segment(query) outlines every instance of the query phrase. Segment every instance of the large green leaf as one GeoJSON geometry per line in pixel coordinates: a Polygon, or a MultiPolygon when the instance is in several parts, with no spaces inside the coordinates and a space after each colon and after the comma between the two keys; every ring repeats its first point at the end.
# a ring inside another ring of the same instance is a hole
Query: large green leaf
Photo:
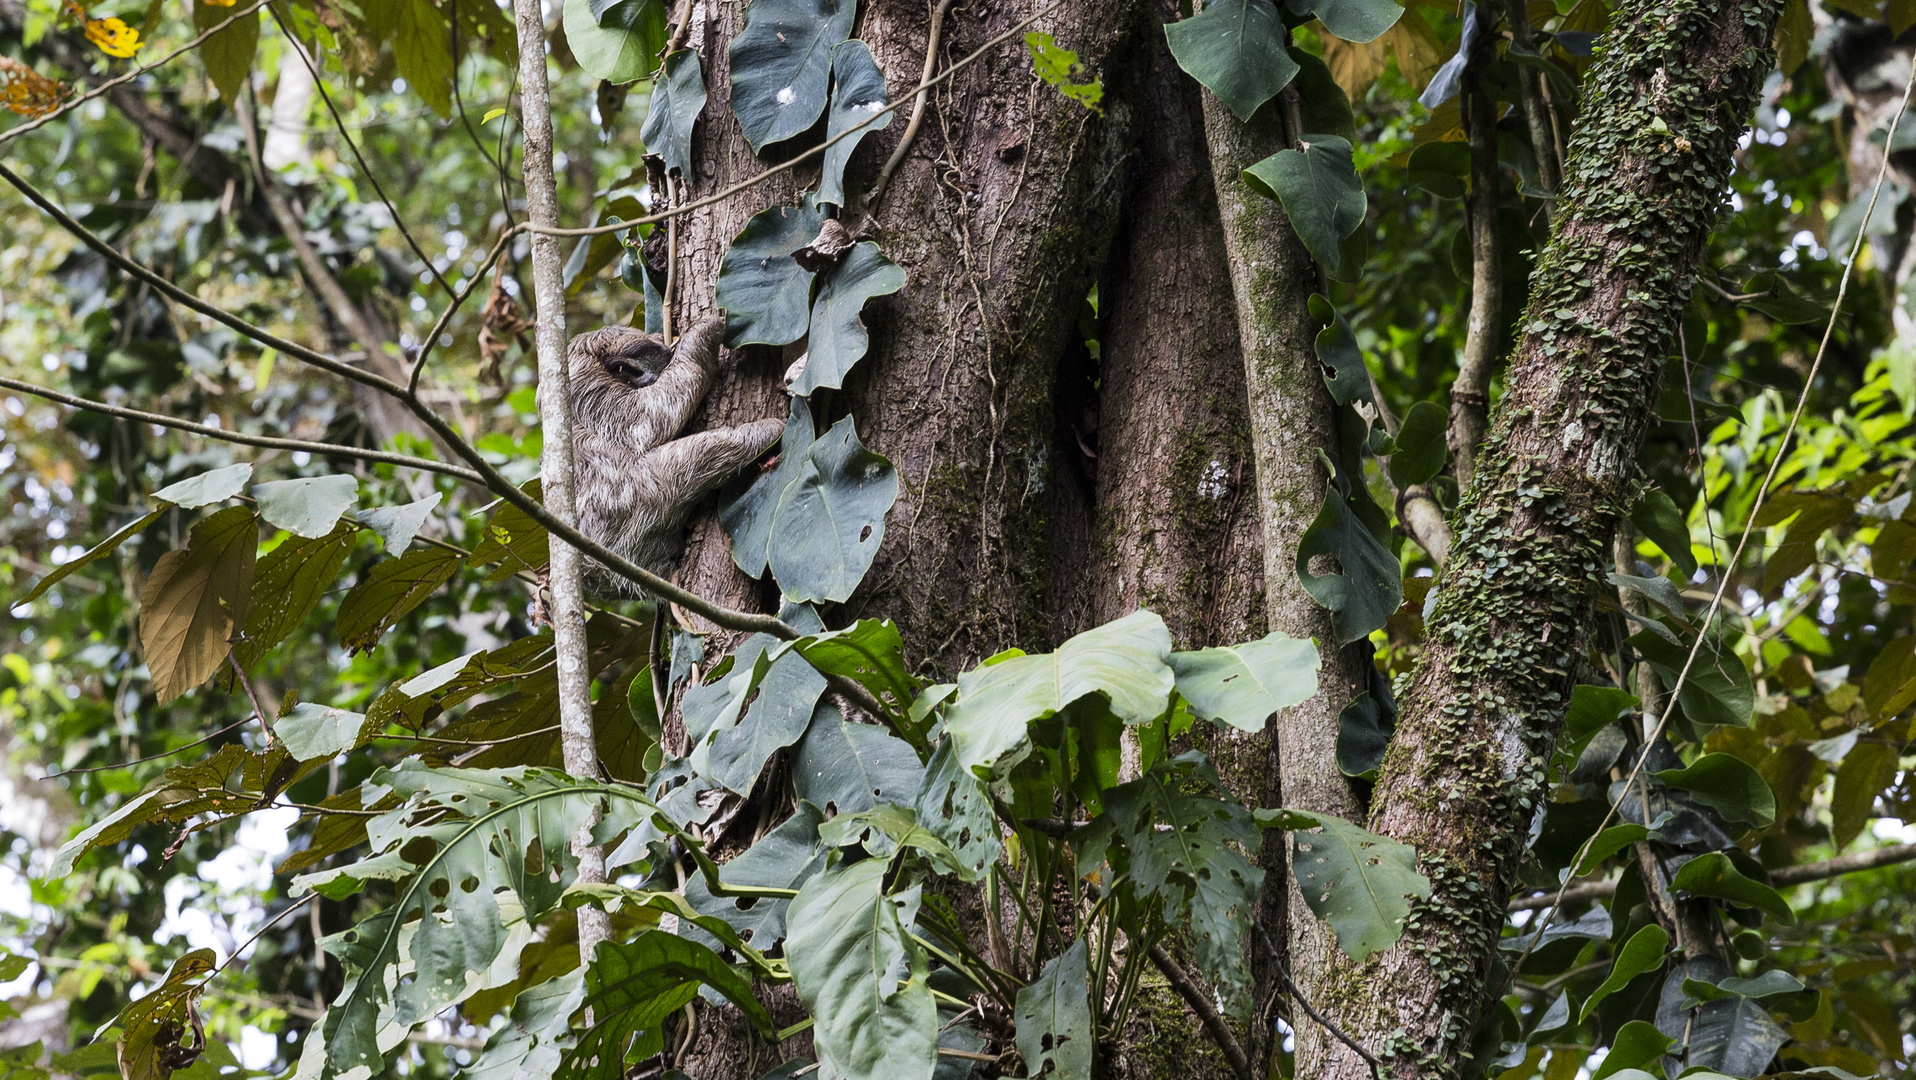
{"type": "Polygon", "coordinates": [[[1307,134],[1302,137],[1303,149],[1285,149],[1243,170],[1247,183],[1280,202],[1299,238],[1328,275],[1339,281],[1353,280],[1362,265],[1345,265],[1343,242],[1363,224],[1367,203],[1363,185],[1355,170],[1351,142],[1337,135],[1307,134]]]}
{"type": "Polygon", "coordinates": [[[920,691],[921,683],[907,671],[903,654],[903,642],[898,627],[891,620],[861,619],[849,628],[815,633],[788,643],[780,650],[796,652],[821,673],[848,678],[864,686],[898,715],[905,715],[920,691]]]}
{"type": "MultiPolygon", "coordinates": [[[[1706,640],[1699,649],[1677,696],[1685,717],[1694,724],[1712,726],[1749,726],[1753,715],[1755,695],[1750,673],[1742,660],[1726,642],[1706,640]]],[[[1688,659],[1690,647],[1672,643],[1648,630],[1630,637],[1628,641],[1664,681],[1665,686],[1674,686],[1688,659]]]]}
{"type": "Polygon", "coordinates": [[[773,468],[757,476],[748,488],[720,507],[720,520],[731,541],[733,561],[750,578],[761,578],[768,567],[773,518],[780,498],[806,464],[808,451],[815,438],[810,408],[802,397],[794,397],[789,404],[788,417],[773,468]]]}
{"type": "Polygon", "coordinates": [[[605,8],[603,20],[595,14],[590,0],[564,0],[562,18],[566,41],[581,68],[592,77],[616,84],[630,83],[649,75],[657,64],[655,59],[666,43],[668,14],[664,0],[628,0],[605,8]]]}
{"type": "Polygon", "coordinates": [[[247,617],[255,566],[259,526],[250,507],[229,507],[201,520],[192,528],[187,549],[167,552],[158,560],[143,586],[139,618],[140,639],[156,696],[162,704],[199,685],[223,665],[229,655],[232,632],[247,617]]]}
{"type": "Polygon", "coordinates": [[[806,882],[792,902],[788,917],[787,957],[799,997],[815,1020],[814,1043],[822,1063],[849,1080],[930,1080],[937,1063],[938,1013],[927,982],[927,953],[908,935],[920,901],[918,887],[890,897],[883,893],[889,860],[868,859],[818,875],[806,882]]]}
{"type": "Polygon", "coordinates": [[[1691,544],[1689,530],[1684,514],[1671,497],[1660,489],[1652,487],[1645,490],[1630,514],[1631,523],[1668,556],[1687,578],[1696,572],[1697,566],[1691,544]]]}
{"type": "Polygon", "coordinates": [[[234,648],[234,656],[247,670],[300,626],[327,593],[332,590],[340,571],[358,536],[351,527],[342,523],[321,539],[290,537],[258,561],[251,594],[251,606],[234,648]]]}
{"type": "Polygon", "coordinates": [[[1319,512],[1298,543],[1294,565],[1301,584],[1317,603],[1331,611],[1334,630],[1340,645],[1360,640],[1381,627],[1403,602],[1400,561],[1377,537],[1337,486],[1330,484],[1319,512]],[[1322,555],[1335,555],[1338,561],[1338,571],[1315,574],[1309,569],[1312,558],[1322,555]]]}
{"type": "Polygon", "coordinates": [[[864,42],[854,39],[840,43],[832,51],[832,87],[826,134],[828,140],[839,139],[824,150],[818,199],[822,203],[844,206],[843,176],[852,153],[866,135],[889,126],[894,113],[886,111],[872,119],[890,104],[883,75],[864,42]]]}
{"type": "MultiPolygon", "coordinates": [[[[230,26],[200,42],[199,53],[209,79],[229,108],[236,108],[237,96],[245,85],[258,46],[260,17],[257,13],[243,16],[230,26]]],[[[221,7],[208,3],[197,3],[192,6],[195,30],[204,31],[224,21],[234,13],[234,7],[221,7]]],[[[407,0],[394,0],[401,4],[407,0]]],[[[422,4],[428,0],[415,0],[422,4]]]]}
{"type": "Polygon", "coordinates": [[[779,499],[772,526],[769,559],[772,572],[786,598],[798,601],[848,600],[871,565],[883,540],[885,519],[898,494],[898,475],[889,460],[866,449],[858,438],[852,418],[848,415],[811,445],[795,478],[779,499]]]}
{"type": "Polygon", "coordinates": [[[349,474],[332,474],[257,484],[252,489],[252,495],[257,500],[260,517],[269,525],[309,539],[323,538],[332,531],[340,518],[357,500],[358,480],[349,474]]]}
{"type": "Polygon", "coordinates": [[[520,992],[513,1002],[507,1022],[492,1032],[475,1060],[459,1072],[467,1080],[526,1080],[530,1077],[552,1077],[567,1050],[576,1044],[576,1036],[567,1019],[581,1007],[584,993],[584,971],[576,969],[520,992]]]}
{"type": "Polygon", "coordinates": [[[758,695],[738,724],[714,728],[708,742],[692,751],[695,765],[725,788],[748,796],[766,762],[774,753],[797,742],[810,723],[815,706],[827,686],[826,679],[799,655],[787,654],[773,661],[758,686],[758,695]],[[710,768],[703,767],[699,751],[705,751],[710,768]]]}
{"type": "MultiPolygon", "coordinates": [[[[171,1059],[194,1041],[186,1034],[201,1025],[194,1005],[210,975],[216,970],[215,954],[209,947],[190,951],[175,961],[159,986],[127,1005],[113,1021],[123,1031],[116,1048],[122,1080],[168,1080],[178,1064],[171,1059]]],[[[207,1046],[202,1032],[197,1040],[201,1050],[207,1046]]]]}
{"type": "Polygon", "coordinates": [[[1325,62],[1307,51],[1294,45],[1287,51],[1300,67],[1293,85],[1299,96],[1299,121],[1303,130],[1327,132],[1357,142],[1357,132],[1354,115],[1348,95],[1338,83],[1325,62]]]}
{"type": "Polygon", "coordinates": [[[641,131],[641,137],[648,153],[660,157],[668,173],[674,172],[686,177],[692,176],[692,137],[697,118],[708,99],[698,53],[692,49],[682,49],[667,56],[663,64],[664,73],[654,86],[649,111],[641,131]]]}
{"type": "MultiPolygon", "coordinates": [[[[544,528],[516,506],[501,501],[487,521],[480,541],[473,546],[470,561],[476,567],[498,564],[487,580],[500,581],[522,571],[538,573],[549,564],[549,537],[544,528]]],[[[521,490],[533,499],[542,501],[542,482],[535,477],[521,486],[521,490]]]]}
{"type": "Polygon", "coordinates": [[[1431,894],[1428,880],[1416,870],[1416,851],[1408,845],[1369,832],[1336,816],[1305,811],[1285,809],[1256,811],[1258,825],[1292,830],[1292,867],[1297,876],[1299,888],[1312,912],[1330,924],[1344,953],[1357,961],[1390,946],[1401,936],[1412,898],[1426,898],[1431,894]],[[1304,832],[1317,827],[1321,832],[1304,832]]]}
{"type": "Polygon", "coordinates": [[[749,344],[787,345],[805,335],[809,327],[813,274],[791,257],[793,252],[810,244],[817,237],[823,220],[814,200],[808,197],[799,206],[771,206],[754,215],[737,235],[720,261],[715,296],[727,319],[725,345],[734,348],[749,344]]]}
{"type": "Polygon", "coordinates": [[[869,337],[860,315],[865,304],[874,297],[895,293],[906,284],[906,273],[882,255],[877,244],[863,240],[853,246],[844,259],[826,278],[812,307],[807,365],[790,390],[794,395],[807,396],[820,387],[840,388],[849,369],[868,351],[869,337]]]}
{"type": "Polygon", "coordinates": [[[239,463],[208,472],[167,486],[153,493],[154,501],[176,505],[184,509],[193,509],[223,501],[241,493],[254,468],[250,463],[239,463]]]}
{"type": "Polygon", "coordinates": [[[1625,986],[1638,976],[1661,967],[1669,940],[1667,933],[1659,926],[1652,924],[1639,930],[1619,949],[1606,978],[1586,999],[1579,1015],[1579,1022],[1586,1020],[1602,1000],[1625,986]]]}
{"type": "Polygon", "coordinates": [[[380,537],[387,553],[394,556],[402,555],[409,547],[430,514],[441,502],[442,494],[435,492],[425,498],[404,504],[360,511],[356,515],[357,521],[380,537]]]}
{"type": "Polygon", "coordinates": [[[405,802],[401,808],[368,821],[367,831],[374,853],[360,862],[295,878],[295,888],[336,898],[350,894],[375,877],[397,883],[393,904],[344,933],[330,945],[348,972],[348,981],[321,1024],[328,1060],[333,1071],[380,1065],[379,1031],[389,1023],[410,1028],[471,993],[480,983],[469,975],[488,971],[510,939],[500,893],[508,893],[528,923],[555,906],[578,867],[570,842],[579,830],[598,821],[598,836],[613,836],[639,825],[654,808],[637,790],[587,782],[544,769],[434,769],[408,761],[373,776],[405,802]],[[407,951],[416,970],[390,988],[391,967],[399,961],[401,937],[412,930],[407,951]]]}
{"type": "Polygon", "coordinates": [[[959,765],[950,739],[941,742],[924,769],[924,783],[915,803],[916,819],[951,849],[960,866],[959,877],[966,881],[981,881],[1003,850],[1000,828],[989,794],[982,781],[959,765]]]}
{"type": "Polygon", "coordinates": [[[1126,868],[1140,897],[1159,900],[1166,920],[1189,933],[1198,965],[1232,1012],[1241,1015],[1250,1007],[1251,978],[1245,962],[1246,941],[1265,872],[1248,861],[1243,851],[1256,851],[1261,837],[1250,811],[1214,796],[1221,787],[1202,756],[1192,753],[1158,765],[1139,779],[1103,793],[1111,834],[1129,858],[1126,868]]]}
{"type": "Polygon", "coordinates": [[[1844,756],[1834,778],[1831,800],[1831,838],[1838,849],[1845,847],[1859,835],[1869,820],[1874,817],[1876,799],[1895,783],[1900,769],[1898,748],[1885,742],[1859,743],[1844,756]]]}
{"type": "Polygon", "coordinates": [[[1639,704],[1639,698],[1625,690],[1588,684],[1578,684],[1573,689],[1562,739],[1564,747],[1572,753],[1579,753],[1582,747],[1600,730],[1615,722],[1626,712],[1639,704]]]}
{"type": "Polygon", "coordinates": [[[1371,42],[1389,30],[1402,16],[1404,7],[1393,0],[1319,0],[1301,5],[1291,0],[1290,7],[1301,14],[1306,10],[1315,15],[1332,34],[1343,40],[1360,44],[1371,42]]]}
{"type": "Polygon", "coordinates": [[[1719,752],[1704,754],[1686,768],[1659,771],[1654,774],[1666,786],[1687,789],[1696,801],[1714,809],[1728,821],[1745,823],[1756,829],[1765,829],[1775,820],[1776,804],[1774,793],[1756,769],[1734,755],[1719,752]]]}
{"type": "Polygon", "coordinates": [[[1299,69],[1285,47],[1289,36],[1276,6],[1269,0],[1209,0],[1198,15],[1165,25],[1165,31],[1171,52],[1181,68],[1214,93],[1241,121],[1249,119],[1258,108],[1285,88],[1299,69]]]}
{"type": "Polygon", "coordinates": [[[1757,909],[1785,924],[1795,924],[1796,917],[1788,902],[1772,886],[1742,875],[1727,855],[1718,851],[1699,856],[1684,864],[1672,878],[1671,889],[1687,891],[1693,895],[1719,898],[1740,906],[1757,909]]]}
{"type": "Polygon", "coordinates": [[[365,714],[299,701],[289,713],[274,722],[274,731],[293,758],[302,761],[329,760],[360,745],[361,735],[368,728],[365,714]]]}
{"type": "Polygon", "coordinates": [[[754,152],[809,130],[825,109],[834,47],[850,37],[857,10],[856,0],[754,0],[747,11],[745,27],[729,46],[730,104],[741,131],[754,152]]]}
{"type": "Polygon", "coordinates": [[[452,576],[463,560],[458,552],[436,547],[428,547],[376,564],[341,602],[336,628],[342,646],[352,652],[371,651],[386,631],[423,602],[452,576]]]}
{"type": "Polygon", "coordinates": [[[447,18],[432,0],[386,0],[368,7],[367,27],[370,40],[390,43],[397,72],[407,81],[407,86],[441,116],[449,115],[452,105],[451,92],[456,70],[447,18]]]}
{"type": "Polygon", "coordinates": [[[960,766],[989,780],[1003,777],[1030,752],[1028,724],[1051,716],[1079,698],[1098,692],[1110,698],[1112,712],[1129,725],[1145,723],[1164,713],[1175,679],[1169,664],[1170,633],[1156,613],[1142,610],[1068,639],[1055,653],[1017,656],[960,675],[957,694],[946,713],[946,731],[960,766]]]}
{"type": "Polygon", "coordinates": [[[1652,1064],[1671,1046],[1674,1040],[1658,1031],[1652,1024],[1638,1019],[1623,1024],[1611,1041],[1609,1052],[1591,1075],[1593,1080],[1604,1080],[1625,1070],[1641,1068],[1652,1064]]]}
{"type": "Polygon", "coordinates": [[[1029,1076],[1041,1075],[1059,1080],[1091,1080],[1094,1044],[1088,985],[1087,938],[1081,935],[1068,950],[1044,964],[1038,979],[1018,991],[1015,1004],[1015,1040],[1029,1076]]]}
{"type": "MultiPolygon", "coordinates": [[[[796,889],[824,868],[828,852],[819,842],[818,829],[825,819],[819,807],[802,800],[793,814],[745,851],[721,866],[721,880],[728,885],[796,889]]],[[[700,912],[722,919],[755,948],[762,951],[774,948],[785,937],[788,900],[768,897],[749,899],[715,896],[700,874],[688,880],[684,890],[686,900],[700,912]]]]}
{"type": "Polygon", "coordinates": [[[1261,731],[1269,717],[1278,710],[1306,700],[1317,692],[1317,671],[1321,663],[1315,646],[1308,640],[1299,640],[1274,632],[1264,638],[1232,647],[1173,653],[1167,658],[1175,676],[1177,692],[1188,702],[1195,715],[1251,732],[1261,731]]]}
{"type": "Polygon", "coordinates": [[[1446,440],[1448,414],[1443,408],[1432,403],[1420,401],[1413,405],[1407,414],[1395,439],[1395,448],[1391,456],[1389,468],[1392,481],[1399,489],[1428,482],[1441,471],[1447,459],[1448,451],[1446,440]]]}
{"type": "Polygon", "coordinates": [[[711,988],[736,1006],[761,1034],[772,1034],[773,1024],[763,1005],[752,995],[750,980],[738,974],[706,945],[663,931],[650,929],[628,943],[611,940],[601,943],[593,961],[586,969],[585,1006],[592,1010],[593,1024],[577,1038],[577,1047],[567,1053],[553,1080],[621,1080],[627,1070],[628,1043],[636,1041],[630,1052],[643,1059],[663,1048],[662,1022],[698,996],[702,986],[711,988]]]}
{"type": "Polygon", "coordinates": [[[883,802],[909,803],[923,787],[926,772],[910,746],[881,727],[842,720],[836,708],[828,704],[819,706],[819,711],[793,757],[792,774],[796,797],[842,814],[865,811],[883,802]]]}

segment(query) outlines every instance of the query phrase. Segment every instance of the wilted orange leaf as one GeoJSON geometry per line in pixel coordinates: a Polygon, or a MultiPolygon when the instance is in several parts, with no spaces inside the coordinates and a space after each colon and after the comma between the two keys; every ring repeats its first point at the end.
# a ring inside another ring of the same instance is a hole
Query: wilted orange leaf
{"type": "Polygon", "coordinates": [[[106,54],[119,58],[131,58],[141,45],[138,30],[129,26],[120,18],[110,17],[105,19],[87,20],[85,27],[85,36],[106,54]]]}
{"type": "Polygon", "coordinates": [[[24,64],[9,57],[0,56],[0,103],[14,113],[31,117],[44,116],[58,107],[66,89],[64,84],[46,77],[24,64]]]}

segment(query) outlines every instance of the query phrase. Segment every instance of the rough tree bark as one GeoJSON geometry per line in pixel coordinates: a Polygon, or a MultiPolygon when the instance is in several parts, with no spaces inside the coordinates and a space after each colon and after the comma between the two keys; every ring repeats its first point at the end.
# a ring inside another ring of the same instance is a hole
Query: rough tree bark
{"type": "MultiPolygon", "coordinates": [[[[1663,357],[1676,331],[1732,168],[1734,151],[1771,64],[1770,42],[1779,0],[1624,0],[1586,85],[1583,117],[1571,144],[1552,237],[1537,271],[1503,400],[1459,512],[1452,558],[1439,585],[1424,652],[1401,701],[1405,708],[1372,800],[1371,828],[1416,846],[1433,895],[1413,908],[1402,941],[1358,967],[1333,956],[1325,1007],[1402,1078],[1455,1077],[1487,997],[1491,952],[1527,828],[1545,795],[1545,766],[1556,739],[1596,594],[1611,561],[1608,544],[1635,491],[1639,445],[1654,410],[1663,357]]],[[[1327,1056],[1298,1061],[1298,1075],[1356,1080],[1371,1070],[1349,1050],[1333,1044],[1327,1056]]]]}
{"type": "MultiPolygon", "coordinates": [[[[1328,613],[1303,590],[1293,564],[1301,537],[1321,508],[1329,481],[1318,454],[1337,450],[1337,415],[1313,347],[1318,325],[1307,306],[1318,282],[1317,270],[1280,206],[1245,183],[1242,170],[1293,143],[1281,120],[1281,98],[1265,105],[1248,123],[1239,122],[1222,102],[1206,90],[1203,107],[1224,242],[1228,254],[1249,399],[1263,549],[1266,617],[1271,630],[1318,641],[1321,660],[1317,695],[1275,716],[1270,730],[1276,775],[1261,791],[1234,790],[1237,795],[1258,795],[1258,806],[1286,805],[1361,821],[1364,807],[1335,763],[1338,717],[1344,705],[1367,687],[1372,659],[1367,641],[1340,648],[1328,613]]],[[[1282,875],[1282,906],[1270,885],[1260,914],[1281,946],[1305,996],[1313,1001],[1323,993],[1316,980],[1337,947],[1326,925],[1313,918],[1282,919],[1282,910],[1306,911],[1291,874],[1282,875]]],[[[1299,1051],[1328,1037],[1293,1008],[1299,1051]]],[[[1268,951],[1253,942],[1261,984],[1270,978],[1268,951]]],[[[1275,862],[1286,845],[1275,836],[1267,840],[1266,858],[1275,862]]]]}

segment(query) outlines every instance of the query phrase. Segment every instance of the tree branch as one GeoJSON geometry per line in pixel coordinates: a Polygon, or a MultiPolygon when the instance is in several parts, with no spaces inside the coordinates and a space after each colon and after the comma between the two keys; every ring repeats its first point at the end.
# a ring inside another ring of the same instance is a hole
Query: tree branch
{"type": "Polygon", "coordinates": [[[235,444],[329,456],[338,456],[452,476],[481,485],[484,479],[476,472],[457,465],[401,454],[330,443],[257,435],[205,425],[167,415],[98,402],[9,377],[0,376],[0,387],[35,396],[74,408],[179,430],[235,444]]]}
{"type": "MultiPolygon", "coordinates": [[[[1916,860],[1916,843],[1895,845],[1850,854],[1818,862],[1782,867],[1769,872],[1773,885],[1797,885],[1916,860]]],[[[1615,895],[1617,881],[1607,880],[1578,884],[1563,892],[1560,903],[1564,906],[1607,899],[1615,895]]],[[[1553,892],[1511,899],[1506,906],[1510,913],[1550,908],[1558,899],[1553,892]]]]}
{"type": "Polygon", "coordinates": [[[1497,341],[1502,321],[1502,275],[1499,229],[1500,174],[1496,138],[1496,104],[1482,86],[1478,66],[1485,53],[1481,49],[1469,59],[1461,93],[1471,163],[1470,190],[1467,202],[1469,235],[1472,258],[1471,298],[1464,349],[1457,376],[1453,383],[1447,437],[1460,490],[1469,487],[1474,471],[1477,449],[1485,434],[1488,412],[1488,390],[1497,359],[1497,341]]]}
{"type": "Polygon", "coordinates": [[[1161,945],[1152,944],[1146,954],[1166,977],[1170,984],[1196,1015],[1207,1033],[1220,1048],[1236,1076],[1243,1080],[1251,1080],[1254,1075],[1247,1057],[1235,1034],[1198,986],[1164,950],[1161,945]]]}

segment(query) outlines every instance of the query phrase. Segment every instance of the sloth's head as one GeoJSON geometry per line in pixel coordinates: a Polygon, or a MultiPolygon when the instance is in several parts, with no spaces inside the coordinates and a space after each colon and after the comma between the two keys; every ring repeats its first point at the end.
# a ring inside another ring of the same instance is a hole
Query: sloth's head
{"type": "Polygon", "coordinates": [[[568,372],[575,394],[582,392],[614,393],[645,388],[655,383],[672,358],[672,352],[656,337],[627,326],[609,326],[577,336],[570,342],[568,372]]]}

